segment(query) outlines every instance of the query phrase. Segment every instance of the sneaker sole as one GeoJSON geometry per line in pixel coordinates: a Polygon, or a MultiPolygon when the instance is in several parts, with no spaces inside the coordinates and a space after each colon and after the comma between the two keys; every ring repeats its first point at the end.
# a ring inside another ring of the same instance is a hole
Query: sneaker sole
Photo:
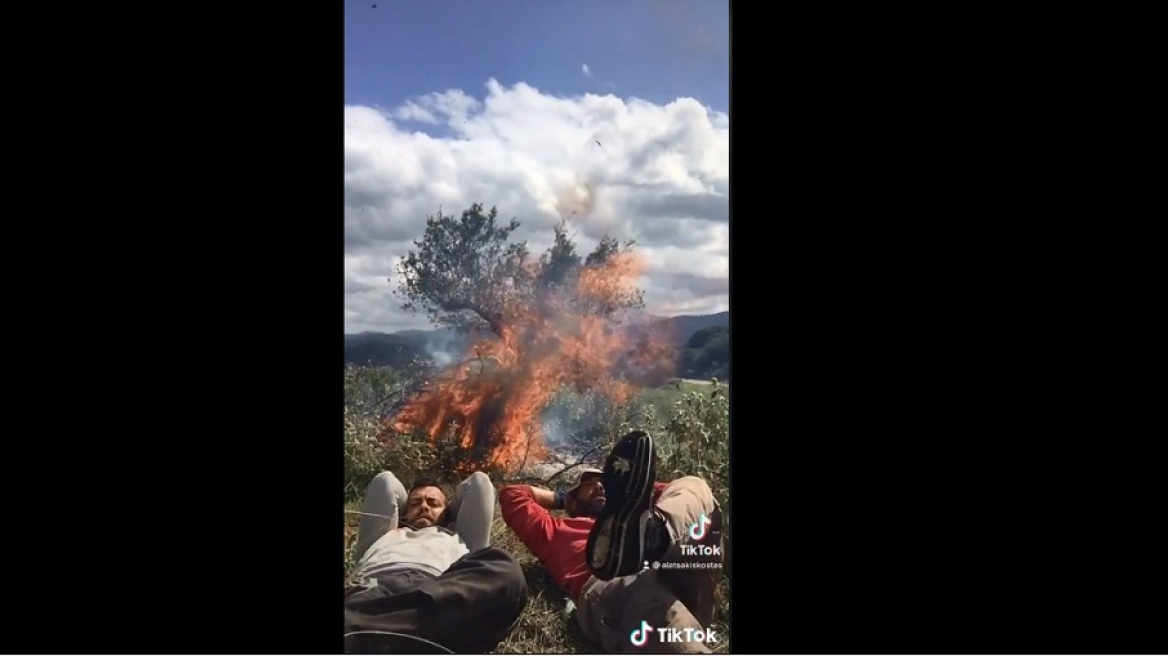
{"type": "Polygon", "coordinates": [[[590,570],[599,580],[609,580],[641,571],[643,564],[645,528],[639,521],[650,506],[652,490],[656,475],[656,453],[652,438],[645,433],[624,437],[613,448],[604,465],[602,478],[607,500],[588,537],[586,555],[590,570]]]}

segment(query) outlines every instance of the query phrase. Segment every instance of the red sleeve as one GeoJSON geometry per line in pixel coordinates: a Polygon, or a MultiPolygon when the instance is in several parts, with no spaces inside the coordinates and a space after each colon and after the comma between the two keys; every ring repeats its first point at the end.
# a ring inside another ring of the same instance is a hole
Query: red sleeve
{"type": "Polygon", "coordinates": [[[535,502],[531,485],[504,485],[499,492],[499,499],[504,521],[526,547],[541,561],[546,561],[548,556],[548,548],[553,538],[555,527],[555,520],[546,509],[535,502]]]}
{"type": "Polygon", "coordinates": [[[659,499],[661,495],[668,486],[668,483],[659,482],[655,482],[653,486],[652,502],[655,504],[659,499]]]}

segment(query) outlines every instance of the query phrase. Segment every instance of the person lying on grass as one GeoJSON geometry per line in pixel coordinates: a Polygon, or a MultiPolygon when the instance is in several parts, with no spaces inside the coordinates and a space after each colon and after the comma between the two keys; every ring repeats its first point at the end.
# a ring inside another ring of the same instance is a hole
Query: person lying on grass
{"type": "Polygon", "coordinates": [[[576,618],[585,636],[609,653],[650,652],[709,653],[711,633],[704,630],[712,623],[721,552],[721,512],[706,480],[688,475],[668,483],[656,482],[656,450],[651,436],[635,430],[621,438],[608,455],[603,469],[584,469],[575,485],[566,494],[527,485],[504,485],[498,492],[504,521],[577,605],[576,618]],[[716,554],[715,559],[696,564],[695,551],[716,554]],[[549,510],[566,510],[567,517],[554,517],[549,510]],[[676,642],[661,637],[689,636],[676,642]]]}
{"type": "MultiPolygon", "coordinates": [[[[386,648],[384,637],[371,637],[357,632],[378,631],[422,638],[457,653],[483,653],[494,649],[509,635],[527,603],[526,581],[518,563],[511,554],[489,545],[496,498],[494,486],[486,475],[478,471],[460,484],[453,503],[448,506],[445,491],[432,479],[419,479],[407,490],[392,472],[381,472],[369,483],[363,503],[357,541],[358,563],[351,583],[346,584],[344,603],[346,632],[347,653],[369,652],[386,648]]],[[[417,653],[418,644],[402,644],[408,652],[417,653]]]]}

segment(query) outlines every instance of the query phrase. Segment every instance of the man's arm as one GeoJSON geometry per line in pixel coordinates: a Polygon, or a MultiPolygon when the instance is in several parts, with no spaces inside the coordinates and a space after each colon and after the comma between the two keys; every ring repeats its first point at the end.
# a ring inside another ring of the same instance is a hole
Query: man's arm
{"type": "Polygon", "coordinates": [[[499,489],[499,499],[504,521],[526,547],[541,561],[546,560],[549,546],[554,536],[556,521],[547,510],[558,507],[556,494],[550,490],[526,485],[506,485],[499,489]]]}
{"type": "Polygon", "coordinates": [[[529,486],[531,489],[531,495],[536,504],[545,509],[550,510],[561,508],[557,502],[556,493],[550,490],[533,486],[529,486]]]}

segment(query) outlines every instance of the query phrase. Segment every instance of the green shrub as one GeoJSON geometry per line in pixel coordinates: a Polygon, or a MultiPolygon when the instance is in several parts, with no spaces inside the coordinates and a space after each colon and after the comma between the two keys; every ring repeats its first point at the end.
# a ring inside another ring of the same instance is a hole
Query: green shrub
{"type": "Polygon", "coordinates": [[[675,403],[666,423],[664,435],[658,440],[661,473],[671,478],[687,475],[702,477],[709,483],[719,503],[728,509],[729,501],[729,400],[724,387],[715,381],[704,389],[685,392],[675,403]]]}
{"type": "Polygon", "coordinates": [[[457,473],[466,467],[467,453],[451,434],[434,442],[419,432],[395,436],[385,443],[379,441],[377,423],[367,418],[355,417],[346,408],[344,457],[345,497],[347,501],[360,499],[371,480],[382,471],[391,471],[406,485],[420,477],[432,477],[444,484],[452,484],[458,481],[457,473]]]}
{"type": "MultiPolygon", "coordinates": [[[[726,388],[715,381],[712,385],[686,392],[675,403],[658,442],[659,478],[670,480],[687,475],[698,476],[706,480],[723,511],[723,537],[726,548],[730,549],[731,529],[729,523],[730,505],[729,402],[726,388]]],[[[716,618],[716,627],[724,636],[729,623],[730,561],[725,557],[719,589],[719,600],[716,618]]]]}

